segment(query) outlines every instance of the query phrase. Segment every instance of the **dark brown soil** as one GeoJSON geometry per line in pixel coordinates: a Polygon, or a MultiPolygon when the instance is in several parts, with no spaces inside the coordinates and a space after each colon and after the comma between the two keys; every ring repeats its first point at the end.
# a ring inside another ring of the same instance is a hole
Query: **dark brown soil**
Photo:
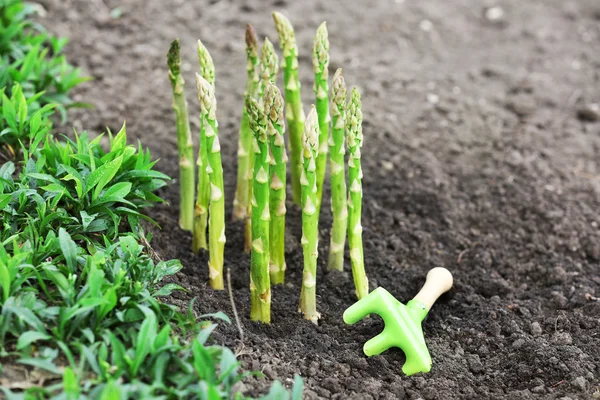
{"type": "MultiPolygon", "coordinates": [[[[228,201],[232,201],[235,182],[237,133],[245,77],[244,26],[250,21],[260,34],[276,39],[270,12],[277,9],[289,16],[297,29],[305,106],[312,99],[310,52],[312,35],[322,19],[328,22],[332,48],[331,71],[343,66],[347,82],[362,89],[364,106],[364,229],[366,263],[372,287],[383,286],[404,302],[417,292],[429,267],[445,266],[454,272],[455,288],[434,307],[423,327],[434,362],[431,373],[407,378],[400,372],[404,357],[398,349],[370,359],[362,355],[362,344],[383,327],[375,318],[350,327],[343,324],[341,314],[354,300],[352,280],[348,273],[318,275],[318,302],[323,317],[318,328],[297,315],[301,267],[299,211],[290,204],[287,285],[273,288],[273,323],[267,327],[248,320],[249,256],[243,253],[241,225],[227,225],[226,267],[231,268],[235,298],[246,337],[240,357],[248,368],[263,370],[268,380],[248,380],[243,388],[246,394],[261,394],[273,378],[289,384],[295,372],[305,377],[307,398],[366,399],[586,399],[600,395],[600,229],[600,124],[592,103],[600,103],[600,3],[596,0],[477,1],[473,0],[270,1],[44,0],[47,14],[44,24],[54,32],[72,38],[67,50],[70,60],[97,78],[78,90],[76,98],[95,103],[97,109],[72,112],[72,122],[97,134],[107,125],[116,130],[126,118],[131,141],[139,139],[161,159],[158,168],[176,178],[177,170],[175,128],[164,58],[170,39],[181,37],[184,50],[186,79],[191,83],[196,64],[195,40],[200,37],[211,52],[217,67],[217,93],[228,201]]],[[[191,254],[191,237],[177,227],[178,186],[176,182],[161,194],[171,203],[150,211],[164,230],[155,232],[154,247],[163,258],[181,258],[186,270],[177,277],[190,292],[174,298],[183,305],[196,296],[198,312],[231,311],[227,294],[207,288],[206,257],[191,254]]],[[[241,350],[236,326],[221,325],[214,339],[241,350]]],[[[326,206],[321,222],[322,256],[326,254],[331,217],[326,206]]],[[[192,84],[187,86],[192,116],[197,107],[192,84]]]]}

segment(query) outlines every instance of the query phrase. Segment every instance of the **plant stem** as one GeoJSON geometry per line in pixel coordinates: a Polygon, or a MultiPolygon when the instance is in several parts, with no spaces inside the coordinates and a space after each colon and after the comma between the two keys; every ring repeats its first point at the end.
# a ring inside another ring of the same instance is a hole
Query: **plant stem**
{"type": "Polygon", "coordinates": [[[274,12],[273,16],[283,55],[282,65],[284,73],[285,100],[286,104],[285,115],[288,125],[290,136],[291,172],[293,195],[293,199],[297,204],[301,204],[301,189],[300,178],[302,171],[302,159],[301,155],[303,146],[302,139],[304,128],[305,117],[301,99],[301,85],[298,76],[298,52],[294,30],[289,20],[280,13],[274,12]]]}
{"type": "Polygon", "coordinates": [[[318,28],[314,39],[313,52],[313,64],[315,76],[315,83],[314,90],[316,98],[316,106],[318,117],[320,131],[318,145],[318,154],[316,163],[317,189],[316,200],[317,198],[317,215],[320,215],[322,199],[323,184],[325,178],[327,163],[328,143],[331,118],[329,112],[328,83],[329,69],[329,45],[328,34],[325,21],[318,28]]]}
{"type": "Polygon", "coordinates": [[[347,110],[347,117],[346,124],[348,143],[349,156],[348,165],[348,181],[350,185],[348,201],[348,235],[353,277],[355,285],[357,298],[360,299],[367,295],[369,291],[368,286],[368,280],[365,273],[364,264],[361,217],[362,209],[362,180],[361,157],[361,149],[363,141],[362,123],[363,115],[360,94],[356,88],[353,88],[347,110]]]}
{"type": "MultiPolygon", "coordinates": [[[[250,166],[250,156],[253,154],[252,149],[252,132],[249,127],[248,116],[244,105],[242,112],[242,116],[239,135],[238,152],[237,186],[233,203],[233,220],[241,220],[247,217],[248,202],[250,193],[248,176],[252,174],[250,166]]],[[[257,95],[259,83],[259,72],[258,41],[256,34],[252,26],[249,23],[246,28],[246,41],[247,63],[246,69],[247,73],[246,86],[244,94],[249,95],[253,97],[257,95]]]]}
{"type": "MultiPolygon", "coordinates": [[[[197,160],[198,172],[198,194],[196,202],[194,219],[193,240],[193,251],[197,253],[201,249],[207,249],[207,242],[206,235],[208,223],[208,207],[210,195],[210,180],[207,171],[209,165],[208,160],[206,133],[207,128],[201,119],[200,124],[200,129],[199,152],[197,160]]],[[[200,40],[197,41],[198,57],[200,68],[200,76],[213,86],[215,77],[214,70],[214,63],[209,53],[200,40]]]]}
{"type": "Polygon", "coordinates": [[[224,290],[223,271],[225,238],[225,218],[223,174],[219,139],[218,134],[218,124],[216,120],[216,103],[213,85],[198,74],[196,74],[196,79],[201,112],[202,123],[205,128],[206,146],[208,162],[207,173],[209,177],[210,189],[209,216],[209,272],[210,284],[213,289],[224,290]]]}
{"type": "Polygon", "coordinates": [[[333,218],[331,233],[327,268],[330,270],[342,271],[344,266],[344,251],[348,221],[347,194],[345,171],[345,135],[346,103],[347,91],[341,68],[339,68],[334,75],[332,83],[332,119],[330,165],[331,203],[333,218]]]}
{"type": "Polygon", "coordinates": [[[273,284],[284,284],[286,266],[285,257],[285,224],[286,208],[285,204],[286,198],[286,164],[288,160],[284,140],[284,118],[283,113],[284,103],[281,93],[275,84],[271,82],[265,87],[264,98],[264,108],[267,119],[267,133],[269,137],[270,161],[270,197],[269,201],[271,218],[270,225],[270,277],[273,284]]]}
{"type": "Polygon", "coordinates": [[[304,266],[299,310],[303,313],[304,317],[316,324],[320,316],[316,309],[316,272],[318,253],[318,216],[316,208],[316,160],[319,131],[318,120],[314,104],[307,116],[303,138],[302,164],[303,168],[300,180],[302,191],[302,239],[304,266]]]}
{"type": "Polygon", "coordinates": [[[180,185],[180,211],[179,224],[182,229],[191,231],[193,229],[194,213],[195,180],[193,162],[194,152],[189,123],[187,102],[184,93],[184,80],[180,72],[180,45],[179,40],[175,40],[171,43],[167,57],[167,62],[169,69],[169,78],[171,83],[173,95],[173,102],[172,106],[176,115],[177,137],[179,157],[180,185]]]}
{"type": "Polygon", "coordinates": [[[267,138],[267,123],[266,118],[257,101],[246,95],[245,99],[250,125],[254,135],[254,154],[252,210],[252,237],[250,282],[251,320],[270,323],[270,312],[271,298],[269,268],[270,253],[269,234],[270,218],[269,195],[269,146],[267,138]]]}
{"type": "MultiPolygon", "coordinates": [[[[264,102],[263,100],[265,87],[271,82],[276,82],[279,69],[279,61],[272,44],[267,37],[265,39],[261,51],[260,60],[260,79],[257,91],[256,99],[260,106],[264,102]]],[[[252,235],[251,220],[250,216],[252,211],[251,204],[248,204],[247,217],[245,227],[245,251],[250,253],[251,247],[252,235]]],[[[252,183],[253,177],[252,172],[254,152],[250,152],[250,173],[248,177],[249,184],[248,185],[249,192],[248,199],[252,198],[252,183]]]]}

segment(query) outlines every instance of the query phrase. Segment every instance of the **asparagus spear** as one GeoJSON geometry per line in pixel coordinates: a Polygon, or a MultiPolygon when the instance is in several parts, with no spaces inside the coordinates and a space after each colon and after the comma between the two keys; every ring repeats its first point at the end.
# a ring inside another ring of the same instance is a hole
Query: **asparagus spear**
{"type": "Polygon", "coordinates": [[[301,155],[303,146],[302,139],[304,128],[305,117],[302,105],[301,96],[301,85],[298,76],[298,63],[297,54],[298,52],[294,30],[289,20],[284,15],[274,11],[273,16],[283,55],[282,66],[284,70],[285,99],[286,105],[285,114],[290,134],[291,170],[292,185],[293,191],[293,199],[297,204],[301,204],[301,192],[300,177],[302,170],[302,162],[301,155]]]}
{"type": "Polygon", "coordinates": [[[318,28],[314,39],[313,52],[313,64],[315,76],[315,83],[314,90],[316,98],[316,103],[320,132],[319,136],[318,153],[316,164],[317,172],[317,193],[316,197],[317,201],[317,213],[319,216],[321,206],[323,185],[325,177],[327,161],[329,130],[329,126],[331,119],[329,112],[328,85],[329,67],[329,45],[328,34],[325,21],[318,28]]]}
{"type": "Polygon", "coordinates": [[[358,299],[362,298],[368,294],[368,280],[365,273],[364,264],[361,217],[362,209],[362,188],[361,149],[363,141],[362,122],[363,117],[361,100],[359,91],[355,88],[353,88],[347,110],[347,114],[346,127],[347,131],[349,156],[348,165],[348,181],[350,185],[348,201],[348,237],[353,277],[358,299]]]}
{"type": "MultiPolygon", "coordinates": [[[[279,69],[277,53],[276,54],[272,44],[266,37],[261,51],[260,72],[260,81],[258,86],[257,101],[261,104],[263,103],[264,89],[270,82],[276,82],[279,69]]],[[[252,237],[251,218],[249,217],[246,219],[245,230],[245,251],[250,253],[252,237]]],[[[249,184],[248,183],[249,193],[248,198],[252,198],[252,181],[253,177],[252,173],[253,169],[253,154],[250,154],[250,166],[248,178],[249,184]]],[[[248,206],[247,215],[250,216],[252,211],[250,203],[248,206]]]]}
{"type": "Polygon", "coordinates": [[[304,266],[299,311],[303,313],[305,318],[316,324],[320,316],[316,309],[316,271],[318,252],[318,216],[316,208],[316,161],[319,129],[315,106],[313,104],[306,120],[303,138],[302,164],[303,168],[300,180],[302,191],[302,239],[304,266]]]}
{"type": "MultiPolygon", "coordinates": [[[[193,251],[197,252],[201,249],[207,249],[207,241],[206,236],[208,220],[208,209],[210,194],[210,180],[207,172],[208,166],[208,157],[206,135],[206,127],[201,119],[200,130],[200,137],[199,152],[197,160],[198,172],[198,193],[195,208],[193,235],[193,251]]],[[[198,41],[197,48],[200,67],[200,76],[204,78],[211,86],[214,86],[215,73],[213,60],[208,51],[199,39],[198,41]]]]}
{"type": "Polygon", "coordinates": [[[224,290],[223,275],[224,246],[226,241],[225,232],[225,222],[223,173],[218,132],[218,124],[216,118],[216,102],[213,85],[197,73],[196,80],[201,112],[201,120],[204,127],[207,158],[207,166],[206,171],[209,177],[210,190],[209,215],[209,275],[211,288],[224,290]]]}
{"type": "Polygon", "coordinates": [[[267,131],[269,138],[270,160],[270,196],[269,200],[271,217],[270,226],[270,277],[273,284],[284,284],[286,266],[284,253],[285,249],[286,181],[286,170],[287,156],[284,143],[284,122],[283,111],[284,103],[280,91],[274,83],[270,82],[266,85],[264,96],[264,108],[267,119],[267,131]]]}
{"type": "Polygon", "coordinates": [[[328,259],[328,270],[335,270],[342,271],[344,264],[344,251],[348,221],[347,194],[345,175],[345,135],[346,103],[347,91],[341,68],[335,72],[332,83],[333,84],[332,93],[332,120],[330,166],[331,198],[331,203],[333,218],[328,259]]]}
{"type": "Polygon", "coordinates": [[[270,323],[270,310],[271,298],[269,268],[269,252],[270,248],[269,239],[270,212],[269,201],[269,147],[267,137],[267,123],[265,114],[260,108],[257,101],[249,96],[246,96],[245,101],[249,118],[249,123],[254,135],[254,141],[253,196],[251,201],[252,207],[252,241],[250,282],[251,316],[252,320],[270,323]]]}
{"type": "Polygon", "coordinates": [[[176,114],[177,137],[179,156],[180,180],[180,210],[179,225],[183,230],[193,230],[194,210],[195,181],[193,163],[193,145],[191,137],[187,104],[184,93],[184,80],[180,72],[180,45],[179,40],[174,40],[171,44],[167,56],[167,62],[169,70],[169,79],[171,83],[173,94],[173,102],[172,106],[176,114]]]}
{"type": "MultiPolygon", "coordinates": [[[[252,133],[249,126],[248,117],[245,105],[242,111],[242,118],[240,128],[240,134],[238,146],[238,161],[237,184],[233,206],[233,219],[238,220],[245,219],[247,215],[249,193],[250,193],[248,176],[252,174],[252,170],[250,167],[250,157],[252,154],[252,133]]],[[[246,87],[244,94],[254,97],[258,93],[259,77],[258,40],[252,26],[249,23],[246,28],[246,41],[247,63],[246,69],[247,73],[246,87]]]]}

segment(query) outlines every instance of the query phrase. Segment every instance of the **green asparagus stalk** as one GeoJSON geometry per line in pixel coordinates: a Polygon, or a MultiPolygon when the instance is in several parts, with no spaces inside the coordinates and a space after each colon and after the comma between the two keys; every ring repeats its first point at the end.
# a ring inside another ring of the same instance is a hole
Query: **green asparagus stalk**
{"type": "Polygon", "coordinates": [[[327,162],[329,131],[329,126],[331,119],[329,112],[328,86],[329,66],[329,45],[328,34],[325,21],[318,28],[314,39],[313,52],[313,64],[315,76],[315,83],[314,90],[316,98],[316,103],[320,132],[319,136],[318,153],[316,164],[317,172],[317,213],[319,216],[321,206],[323,185],[325,177],[327,162]]]}
{"type": "Polygon", "coordinates": [[[297,204],[301,204],[301,189],[300,178],[302,171],[302,158],[301,154],[303,148],[302,137],[304,130],[305,117],[301,99],[301,86],[298,75],[298,52],[294,30],[290,22],[286,17],[279,13],[275,12],[273,16],[283,55],[282,66],[284,70],[285,101],[286,103],[285,116],[287,121],[290,134],[291,172],[293,195],[293,199],[297,204]]]}
{"type": "Polygon", "coordinates": [[[179,157],[180,179],[180,211],[179,224],[182,229],[191,231],[193,228],[194,216],[195,176],[194,178],[193,155],[194,152],[190,129],[187,104],[184,93],[184,80],[180,72],[180,45],[179,40],[175,40],[171,43],[167,57],[167,62],[169,70],[169,78],[171,83],[173,94],[173,102],[172,106],[176,115],[177,137],[179,157]]]}
{"type": "Polygon", "coordinates": [[[251,320],[270,323],[270,310],[271,298],[269,268],[270,252],[269,236],[270,218],[269,193],[269,146],[267,136],[267,123],[266,118],[257,101],[249,96],[246,96],[245,101],[249,118],[249,123],[254,135],[254,141],[253,196],[251,201],[252,207],[252,238],[250,283],[251,315],[251,320]]]}
{"type": "Polygon", "coordinates": [[[328,259],[328,270],[335,270],[342,271],[344,264],[344,251],[348,221],[347,194],[347,190],[345,176],[345,135],[346,103],[347,91],[341,68],[335,72],[332,82],[332,103],[331,107],[332,119],[330,165],[331,203],[333,218],[328,259]]]}
{"type": "Polygon", "coordinates": [[[287,156],[284,141],[284,118],[283,113],[284,103],[281,93],[275,84],[271,82],[265,87],[264,98],[264,108],[267,119],[267,131],[269,138],[270,160],[270,196],[269,200],[271,217],[270,226],[270,279],[273,284],[284,284],[286,265],[284,251],[285,253],[286,179],[286,170],[287,156]]]}
{"type": "Polygon", "coordinates": [[[210,195],[209,208],[209,274],[210,284],[213,289],[224,290],[223,271],[225,238],[225,218],[223,174],[219,139],[218,134],[218,124],[216,118],[216,102],[213,85],[197,73],[196,80],[201,113],[201,120],[204,127],[207,158],[207,166],[206,171],[209,177],[209,191],[210,195]]]}
{"type": "MultiPolygon", "coordinates": [[[[263,104],[264,88],[271,82],[276,82],[279,69],[279,63],[277,55],[271,42],[266,37],[261,51],[260,72],[260,81],[258,87],[256,98],[259,104],[263,104]]],[[[253,220],[249,217],[246,219],[245,230],[245,251],[250,252],[251,248],[252,234],[251,221],[253,220]]],[[[250,157],[250,173],[248,176],[249,185],[248,183],[249,193],[248,198],[252,198],[252,181],[253,177],[252,173],[253,161],[253,155],[251,152],[250,157]]],[[[250,216],[252,211],[250,203],[248,206],[247,215],[250,216]]]]}
{"type": "Polygon", "coordinates": [[[304,317],[316,324],[320,316],[316,309],[316,272],[318,253],[318,216],[316,208],[316,163],[319,129],[315,106],[313,105],[307,117],[303,138],[302,165],[303,169],[300,179],[302,191],[302,239],[304,266],[299,311],[303,313],[304,317]]]}
{"type": "MultiPolygon", "coordinates": [[[[252,149],[252,140],[253,136],[249,126],[248,117],[245,105],[242,111],[238,148],[238,161],[237,184],[233,206],[233,220],[241,220],[246,218],[249,205],[250,186],[248,177],[252,175],[252,170],[250,164],[250,158],[253,154],[252,149]]],[[[259,83],[259,71],[258,42],[255,31],[249,23],[246,28],[246,41],[247,63],[246,69],[247,73],[246,86],[244,94],[254,97],[257,95],[259,83]]]]}
{"type": "MultiPolygon", "coordinates": [[[[208,166],[208,158],[206,134],[206,127],[201,119],[200,130],[200,135],[199,152],[197,160],[198,172],[198,193],[196,201],[194,218],[193,239],[193,251],[197,253],[201,249],[207,249],[207,240],[206,236],[208,221],[208,210],[210,194],[210,180],[207,172],[208,166]]],[[[215,77],[213,61],[208,51],[199,39],[197,48],[200,67],[200,75],[213,87],[215,77]]]]}
{"type": "Polygon", "coordinates": [[[348,200],[348,237],[353,276],[357,298],[360,299],[368,294],[368,280],[365,273],[364,264],[361,217],[362,209],[362,180],[361,157],[361,149],[363,141],[362,123],[363,117],[361,100],[359,91],[355,88],[353,88],[347,110],[347,117],[346,124],[348,143],[349,156],[348,163],[348,181],[350,185],[348,200]]]}

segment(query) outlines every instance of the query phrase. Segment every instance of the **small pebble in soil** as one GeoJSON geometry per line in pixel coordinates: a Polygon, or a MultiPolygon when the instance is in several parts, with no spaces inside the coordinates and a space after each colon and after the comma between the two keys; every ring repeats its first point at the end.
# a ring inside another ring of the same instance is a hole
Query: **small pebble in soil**
{"type": "Polygon", "coordinates": [[[484,15],[487,20],[492,22],[496,22],[502,20],[505,14],[503,9],[501,7],[497,6],[493,6],[493,7],[486,8],[484,11],[484,15]]]}
{"type": "Polygon", "coordinates": [[[538,336],[542,334],[542,329],[540,324],[538,323],[540,322],[532,322],[530,325],[530,331],[533,336],[538,336]]]}
{"type": "Polygon", "coordinates": [[[572,343],[572,339],[571,335],[567,332],[556,332],[552,337],[551,341],[555,344],[562,345],[567,345],[572,343]]]}
{"type": "Polygon", "coordinates": [[[485,369],[478,355],[476,355],[476,354],[469,357],[468,360],[469,369],[474,373],[476,374],[481,372],[485,369]]]}
{"type": "Polygon", "coordinates": [[[552,276],[554,284],[555,283],[564,283],[567,279],[567,273],[563,267],[559,266],[553,268],[551,276],[552,276]]]}
{"type": "Polygon", "coordinates": [[[582,392],[585,392],[587,387],[587,382],[585,378],[581,376],[579,376],[572,381],[572,386],[582,392]]]}
{"type": "Polygon", "coordinates": [[[592,103],[590,104],[586,104],[577,110],[577,116],[579,120],[587,122],[595,122],[600,120],[600,103],[592,103]]]}

